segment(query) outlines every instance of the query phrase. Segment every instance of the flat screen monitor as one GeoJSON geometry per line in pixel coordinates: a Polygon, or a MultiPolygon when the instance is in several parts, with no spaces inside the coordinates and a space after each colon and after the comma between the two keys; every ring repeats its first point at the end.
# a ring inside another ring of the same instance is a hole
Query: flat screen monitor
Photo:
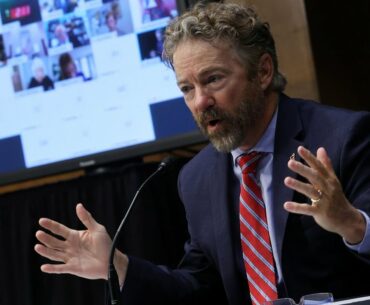
{"type": "Polygon", "coordinates": [[[0,0],[0,185],[50,174],[117,161],[193,143],[204,141],[184,103],[181,93],[177,87],[174,73],[161,60],[163,32],[169,21],[178,15],[179,10],[175,0],[0,0]]]}

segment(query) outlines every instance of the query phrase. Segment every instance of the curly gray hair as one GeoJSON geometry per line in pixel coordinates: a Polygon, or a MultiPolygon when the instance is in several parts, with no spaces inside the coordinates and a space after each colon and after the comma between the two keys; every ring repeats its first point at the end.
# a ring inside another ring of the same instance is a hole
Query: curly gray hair
{"type": "Polygon", "coordinates": [[[248,77],[252,79],[257,75],[259,60],[263,54],[268,53],[272,58],[274,69],[274,75],[270,89],[277,91],[283,91],[287,82],[285,78],[278,70],[278,64],[274,40],[270,32],[268,23],[262,22],[253,8],[230,3],[204,3],[200,2],[191,9],[172,21],[166,28],[163,55],[163,61],[173,69],[173,57],[177,47],[183,41],[195,39],[200,39],[215,45],[219,42],[229,42],[235,49],[244,64],[248,72],[248,77]]]}

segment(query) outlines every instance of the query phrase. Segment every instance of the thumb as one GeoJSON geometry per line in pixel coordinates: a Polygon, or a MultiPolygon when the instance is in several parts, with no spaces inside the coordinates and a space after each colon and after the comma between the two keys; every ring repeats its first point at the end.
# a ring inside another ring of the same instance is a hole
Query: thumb
{"type": "Polygon", "coordinates": [[[83,205],[83,204],[80,203],[76,205],[76,212],[77,216],[82,223],[88,230],[93,231],[99,230],[102,226],[93,218],[91,214],[83,205]]]}

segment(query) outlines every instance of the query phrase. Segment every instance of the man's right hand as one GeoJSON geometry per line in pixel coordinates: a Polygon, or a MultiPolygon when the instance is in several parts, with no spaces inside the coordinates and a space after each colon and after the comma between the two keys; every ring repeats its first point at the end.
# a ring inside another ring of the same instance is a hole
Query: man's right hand
{"type": "MultiPolygon", "coordinates": [[[[40,267],[43,272],[60,274],[67,273],[89,279],[107,279],[107,274],[109,259],[109,252],[111,247],[112,241],[104,226],[95,221],[91,214],[81,204],[76,205],[76,214],[87,230],[82,230],[78,231],[67,227],[62,224],[47,218],[41,218],[39,221],[40,226],[61,238],[57,238],[41,230],[36,232],[36,237],[41,244],[35,244],[35,251],[42,256],[61,264],[45,264],[40,267]]],[[[126,272],[128,263],[128,257],[116,249],[114,262],[119,278],[122,286],[126,272]]]]}

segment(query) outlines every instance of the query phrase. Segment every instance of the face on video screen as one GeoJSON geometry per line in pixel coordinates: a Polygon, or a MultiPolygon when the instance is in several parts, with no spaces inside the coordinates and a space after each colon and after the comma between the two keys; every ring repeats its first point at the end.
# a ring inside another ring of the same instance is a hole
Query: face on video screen
{"type": "Polygon", "coordinates": [[[196,129],[190,114],[186,109],[173,72],[164,65],[161,60],[164,30],[169,21],[177,15],[176,0],[0,0],[0,79],[1,86],[0,111],[0,150],[8,151],[20,161],[4,160],[0,165],[0,178],[2,172],[32,168],[145,143],[191,131],[196,129]],[[176,114],[176,122],[171,123],[166,114],[170,111],[176,114]],[[185,118],[187,123],[177,124],[181,118],[185,118]],[[8,169],[4,169],[1,164],[6,165],[8,169]]]}

